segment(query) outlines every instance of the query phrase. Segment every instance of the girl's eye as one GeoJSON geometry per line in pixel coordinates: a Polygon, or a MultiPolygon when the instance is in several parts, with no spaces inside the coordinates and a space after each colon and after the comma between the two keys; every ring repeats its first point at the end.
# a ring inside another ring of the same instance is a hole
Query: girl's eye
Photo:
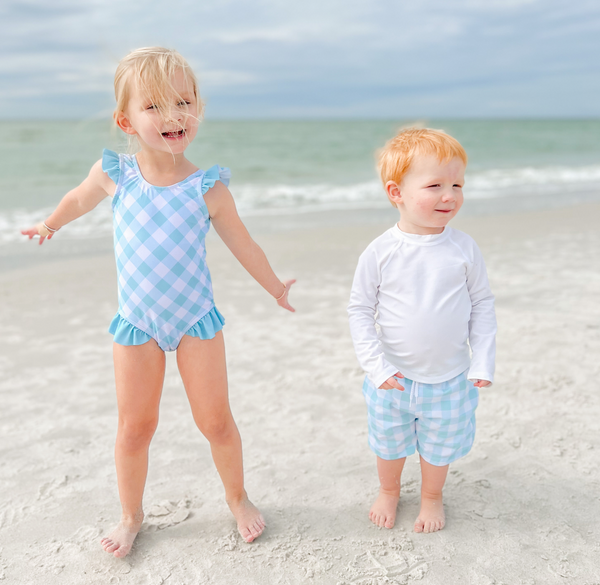
{"type": "Polygon", "coordinates": [[[458,184],[454,184],[453,187],[462,188],[462,185],[458,184]]]}
{"type": "Polygon", "coordinates": [[[152,104],[146,107],[148,108],[145,109],[149,110],[156,109],[157,107],[156,105],[152,104]]]}
{"type": "Polygon", "coordinates": [[[182,101],[178,103],[178,106],[183,107],[183,106],[187,106],[191,104],[191,102],[187,101],[182,101]]]}
{"type": "Polygon", "coordinates": [[[431,184],[433,185],[429,185],[428,188],[440,187],[440,184],[431,184]]]}

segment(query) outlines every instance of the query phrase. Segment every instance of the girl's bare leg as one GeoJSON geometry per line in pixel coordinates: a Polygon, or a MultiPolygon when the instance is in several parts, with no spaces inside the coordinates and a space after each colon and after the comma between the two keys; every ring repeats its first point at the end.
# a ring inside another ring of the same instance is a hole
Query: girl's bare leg
{"type": "Polygon", "coordinates": [[[445,515],[443,507],[442,491],[447,475],[449,466],[435,466],[428,463],[421,456],[420,460],[422,478],[421,499],[421,507],[419,515],[414,524],[414,531],[428,533],[438,531],[444,528],[445,524],[445,515]]]}
{"type": "Polygon", "coordinates": [[[197,426],[209,441],[214,462],[225,489],[226,500],[237,522],[239,532],[247,542],[251,542],[263,532],[265,525],[264,519],[258,510],[249,500],[244,487],[242,445],[240,436],[229,406],[224,342],[222,332],[218,332],[214,339],[206,340],[184,336],[177,350],[177,359],[180,372],[197,426]]]}
{"type": "Polygon", "coordinates": [[[101,542],[105,551],[113,554],[117,557],[123,557],[128,554],[143,521],[142,501],[148,467],[148,454],[149,446],[158,422],[159,405],[164,380],[165,366],[165,355],[153,339],[146,344],[139,346],[123,346],[115,343],[113,349],[119,420],[115,450],[115,456],[119,493],[122,509],[122,515],[119,524],[101,542]]]}
{"type": "Polygon", "coordinates": [[[394,460],[387,460],[377,457],[377,466],[380,483],[380,491],[378,496],[371,508],[369,515],[370,520],[379,527],[391,529],[394,525],[396,516],[396,512],[400,494],[400,481],[402,472],[406,458],[394,460]]]}

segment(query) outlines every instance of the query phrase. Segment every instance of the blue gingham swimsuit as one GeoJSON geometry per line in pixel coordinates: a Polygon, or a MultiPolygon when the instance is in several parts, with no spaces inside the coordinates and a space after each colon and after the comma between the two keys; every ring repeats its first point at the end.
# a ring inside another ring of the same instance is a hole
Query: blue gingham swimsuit
{"type": "Polygon", "coordinates": [[[116,342],[125,345],[141,345],[153,338],[164,351],[176,350],[184,334],[211,340],[223,325],[225,321],[214,305],[211,278],[205,261],[206,253],[204,242],[210,226],[210,218],[203,196],[219,179],[228,186],[230,175],[230,169],[214,166],[207,171],[199,170],[177,184],[165,187],[151,185],[143,178],[134,155],[118,154],[109,150],[103,150],[102,168],[117,185],[113,199],[114,241],[118,280],[119,309],[109,328],[116,342]]]}

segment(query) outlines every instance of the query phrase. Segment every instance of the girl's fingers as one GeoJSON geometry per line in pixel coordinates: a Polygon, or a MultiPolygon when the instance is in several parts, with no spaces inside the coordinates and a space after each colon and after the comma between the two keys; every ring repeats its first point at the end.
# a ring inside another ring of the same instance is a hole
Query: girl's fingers
{"type": "Polygon", "coordinates": [[[296,281],[296,279],[292,279],[284,281],[285,289],[285,293],[283,297],[277,302],[279,306],[291,312],[295,312],[295,309],[289,304],[288,299],[289,292],[291,287],[296,281]]]}
{"type": "Polygon", "coordinates": [[[285,297],[284,297],[279,301],[278,302],[279,306],[291,312],[295,312],[295,310],[289,303],[287,299],[287,293],[285,297]]]}

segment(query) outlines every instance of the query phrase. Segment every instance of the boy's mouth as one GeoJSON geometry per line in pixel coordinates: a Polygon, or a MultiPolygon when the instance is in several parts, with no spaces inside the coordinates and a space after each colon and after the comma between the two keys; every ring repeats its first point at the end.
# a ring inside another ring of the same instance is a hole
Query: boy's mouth
{"type": "Polygon", "coordinates": [[[163,132],[162,135],[165,138],[170,138],[172,139],[179,138],[185,135],[185,130],[178,130],[180,131],[167,132],[163,132]]]}

